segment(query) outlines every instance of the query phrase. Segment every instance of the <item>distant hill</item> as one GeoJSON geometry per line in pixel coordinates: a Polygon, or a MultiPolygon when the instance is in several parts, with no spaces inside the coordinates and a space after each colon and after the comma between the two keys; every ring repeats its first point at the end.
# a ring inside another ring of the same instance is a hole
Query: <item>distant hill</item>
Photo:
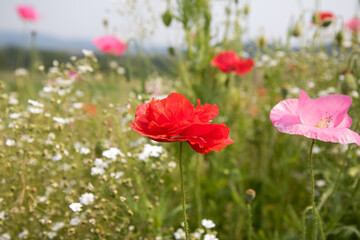
{"type": "MultiPolygon", "coordinates": [[[[71,53],[80,53],[82,49],[94,50],[94,52],[99,52],[93,44],[92,45],[91,39],[73,39],[75,40],[62,39],[58,37],[53,36],[40,33],[37,33],[36,42],[37,48],[41,50],[61,51],[65,51],[71,53]]],[[[30,48],[31,40],[30,33],[23,35],[20,33],[4,31],[0,31],[0,48],[4,49],[7,48],[15,48],[19,47],[30,48]]],[[[162,54],[167,53],[167,46],[147,46],[146,43],[142,49],[143,53],[152,54],[162,54]]],[[[130,44],[130,51],[132,55],[137,51],[134,44],[130,44]]]]}
{"type": "MultiPolygon", "coordinates": [[[[91,40],[71,40],[63,39],[49,35],[45,35],[41,33],[37,33],[36,44],[38,49],[47,50],[58,50],[72,52],[79,52],[83,49],[96,50],[95,46],[91,42],[91,40]]],[[[12,32],[0,32],[0,48],[17,47],[22,47],[29,48],[31,43],[30,33],[25,35],[20,33],[12,32]]]]}

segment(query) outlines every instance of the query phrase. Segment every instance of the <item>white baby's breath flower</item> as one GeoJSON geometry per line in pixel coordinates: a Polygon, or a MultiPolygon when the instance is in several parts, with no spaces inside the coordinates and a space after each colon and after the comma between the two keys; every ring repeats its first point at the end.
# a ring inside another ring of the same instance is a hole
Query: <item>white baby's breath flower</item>
{"type": "Polygon", "coordinates": [[[6,219],[5,211],[4,210],[0,212],[0,220],[5,221],[6,219]]]}
{"type": "Polygon", "coordinates": [[[79,65],[78,67],[79,73],[82,73],[93,72],[93,68],[91,66],[87,65],[79,65]]]}
{"type": "Polygon", "coordinates": [[[21,239],[27,236],[28,236],[29,232],[27,229],[25,229],[20,233],[18,234],[18,238],[21,239]]]}
{"type": "Polygon", "coordinates": [[[350,95],[354,98],[359,98],[359,93],[356,91],[354,90],[350,92],[350,95]]]}
{"type": "Polygon", "coordinates": [[[206,228],[210,229],[215,227],[215,225],[213,221],[208,219],[203,219],[202,222],[202,226],[204,226],[206,228]]]}
{"type": "Polygon", "coordinates": [[[320,187],[324,187],[326,185],[326,181],[322,179],[318,180],[317,179],[315,183],[316,185],[316,186],[320,187]]]}
{"type": "Polygon", "coordinates": [[[45,106],[43,104],[38,102],[34,100],[28,99],[28,103],[34,106],[35,107],[42,108],[45,106]]]}
{"type": "Polygon", "coordinates": [[[55,238],[57,235],[57,233],[55,232],[48,232],[47,235],[48,238],[51,239],[55,238]]]}
{"type": "Polygon", "coordinates": [[[50,159],[54,162],[58,161],[62,159],[62,155],[59,153],[57,153],[50,159]]]}
{"type": "Polygon", "coordinates": [[[74,212],[80,212],[82,209],[83,204],[79,203],[75,202],[77,203],[71,203],[69,206],[70,209],[74,212]]]}
{"type": "Polygon", "coordinates": [[[88,205],[93,203],[94,201],[94,194],[90,193],[86,193],[82,194],[79,198],[79,202],[84,205],[88,205]]]}
{"type": "Polygon", "coordinates": [[[91,174],[92,176],[97,175],[104,175],[105,171],[103,168],[99,167],[92,167],[91,170],[91,174]]]}
{"type": "Polygon", "coordinates": [[[12,119],[17,119],[21,117],[23,115],[20,113],[11,113],[10,115],[9,113],[9,118],[12,119]]]}
{"type": "Polygon", "coordinates": [[[90,149],[85,147],[81,147],[80,150],[80,154],[86,155],[90,153],[90,149]]]}
{"type": "Polygon", "coordinates": [[[168,167],[170,168],[174,168],[172,169],[176,168],[177,164],[176,162],[172,161],[168,163],[168,167]]]}
{"type": "Polygon", "coordinates": [[[10,146],[14,146],[16,142],[14,141],[16,140],[8,139],[7,139],[5,143],[5,145],[10,146]]]}
{"type": "Polygon", "coordinates": [[[82,54],[83,52],[84,56],[89,57],[94,56],[94,55],[93,51],[85,49],[82,49],[82,54]]]}
{"type": "Polygon", "coordinates": [[[10,96],[8,102],[9,105],[17,105],[19,102],[17,98],[10,96]]]}
{"type": "Polygon", "coordinates": [[[114,173],[110,173],[110,176],[116,179],[120,179],[124,174],[123,172],[112,172],[114,173]]]}
{"type": "Polygon", "coordinates": [[[30,113],[35,114],[39,114],[43,112],[44,111],[43,108],[31,107],[30,105],[27,109],[30,113]]]}
{"type": "Polygon", "coordinates": [[[138,156],[141,161],[148,161],[146,160],[150,157],[159,157],[160,155],[163,151],[163,147],[159,146],[152,145],[148,144],[145,144],[143,151],[138,156]]]}
{"type": "Polygon", "coordinates": [[[52,231],[56,232],[65,226],[65,223],[63,222],[58,222],[54,223],[54,224],[52,228],[52,231]]]}
{"type": "Polygon", "coordinates": [[[54,121],[61,124],[67,124],[72,122],[75,120],[72,118],[66,118],[54,117],[52,118],[53,120],[54,121]]]}
{"type": "Polygon", "coordinates": [[[125,156],[119,149],[113,147],[107,150],[103,151],[102,156],[106,157],[107,158],[112,160],[116,160],[116,159],[118,155],[122,157],[126,157],[125,156]]]}
{"type": "Polygon", "coordinates": [[[71,226],[75,226],[81,223],[81,219],[79,217],[75,217],[71,219],[69,223],[71,226]]]}
{"type": "Polygon", "coordinates": [[[75,103],[73,103],[73,106],[75,109],[79,109],[83,107],[83,103],[79,102],[75,103]]]}
{"type": "Polygon", "coordinates": [[[125,74],[125,69],[122,67],[118,67],[117,69],[117,73],[121,75],[125,74]]]}
{"type": "Polygon", "coordinates": [[[108,163],[104,161],[100,158],[95,158],[94,163],[95,166],[101,168],[106,168],[108,167],[108,163]]]}
{"type": "Polygon", "coordinates": [[[211,234],[205,234],[204,239],[205,240],[217,240],[219,239],[215,236],[217,235],[211,234]]]}
{"type": "Polygon", "coordinates": [[[174,236],[176,240],[181,240],[186,239],[186,235],[184,230],[180,228],[174,233],[174,236]]]}
{"type": "Polygon", "coordinates": [[[5,233],[1,235],[0,236],[0,240],[11,240],[11,238],[10,234],[6,233],[5,233]]]}
{"type": "Polygon", "coordinates": [[[18,77],[23,76],[27,76],[28,74],[28,70],[27,70],[23,68],[20,68],[16,69],[14,73],[16,77],[17,76],[18,77]]]}

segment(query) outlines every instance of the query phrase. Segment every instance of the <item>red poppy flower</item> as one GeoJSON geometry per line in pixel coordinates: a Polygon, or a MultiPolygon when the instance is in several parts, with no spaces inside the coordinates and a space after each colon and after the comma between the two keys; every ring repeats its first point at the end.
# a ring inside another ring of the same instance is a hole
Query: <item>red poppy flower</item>
{"type": "Polygon", "coordinates": [[[332,21],[335,17],[333,13],[329,12],[318,12],[313,15],[313,20],[311,21],[315,24],[319,25],[323,27],[326,27],[330,25],[332,21]]]}
{"type": "Polygon", "coordinates": [[[218,67],[220,71],[225,72],[231,72],[235,73],[239,75],[244,75],[251,71],[254,65],[254,61],[251,59],[243,59],[239,58],[237,54],[233,51],[225,51],[218,54],[213,58],[212,63],[214,66],[218,67]]]}
{"type": "Polygon", "coordinates": [[[156,100],[153,98],[150,102],[142,104],[137,108],[135,115],[135,121],[129,124],[136,132],[155,141],[162,142],[166,142],[187,141],[194,150],[200,153],[205,154],[211,151],[217,151],[233,142],[229,137],[229,129],[223,124],[208,124],[218,113],[218,106],[209,104],[201,105],[199,100],[196,109],[187,98],[181,94],[177,93],[172,93],[167,98],[160,100],[156,100]]]}

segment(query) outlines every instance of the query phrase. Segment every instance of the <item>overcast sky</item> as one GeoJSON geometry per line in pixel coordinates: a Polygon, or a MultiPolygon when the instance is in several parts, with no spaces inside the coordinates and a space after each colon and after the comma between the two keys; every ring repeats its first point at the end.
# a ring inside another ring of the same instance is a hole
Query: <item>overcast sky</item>
{"type": "MultiPolygon", "coordinates": [[[[117,36],[127,41],[131,38],[143,38],[148,44],[179,44],[181,40],[181,26],[172,23],[170,28],[165,28],[161,21],[161,14],[166,10],[166,0],[0,0],[0,31],[22,32],[25,26],[15,12],[15,6],[22,4],[28,4],[37,8],[41,18],[36,23],[26,27],[25,29],[35,28],[41,34],[45,34],[64,39],[75,39],[90,40],[106,33],[103,24],[105,18],[109,20],[109,27],[108,32],[116,32],[117,36]],[[129,7],[128,2],[133,3],[129,7]]],[[[249,3],[250,7],[250,16],[246,25],[249,29],[245,37],[252,40],[264,33],[268,39],[285,39],[287,29],[291,21],[297,19],[302,9],[314,9],[316,0],[243,0],[239,0],[240,4],[249,3]]],[[[337,15],[341,15],[346,20],[354,16],[357,9],[357,0],[322,0],[320,4],[320,10],[332,12],[337,15]]],[[[215,24],[219,29],[224,20],[224,8],[228,1],[224,0],[214,0],[213,5],[213,12],[215,24]]],[[[308,19],[311,14],[308,10],[308,19]]]]}

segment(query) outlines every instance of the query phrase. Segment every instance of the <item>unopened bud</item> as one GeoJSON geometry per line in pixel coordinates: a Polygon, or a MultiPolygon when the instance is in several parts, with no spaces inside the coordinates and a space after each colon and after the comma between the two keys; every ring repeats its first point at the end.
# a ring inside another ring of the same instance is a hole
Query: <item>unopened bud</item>
{"type": "Polygon", "coordinates": [[[256,193],[253,189],[248,189],[247,191],[246,189],[245,199],[246,199],[248,203],[250,203],[255,199],[256,193]]]}

